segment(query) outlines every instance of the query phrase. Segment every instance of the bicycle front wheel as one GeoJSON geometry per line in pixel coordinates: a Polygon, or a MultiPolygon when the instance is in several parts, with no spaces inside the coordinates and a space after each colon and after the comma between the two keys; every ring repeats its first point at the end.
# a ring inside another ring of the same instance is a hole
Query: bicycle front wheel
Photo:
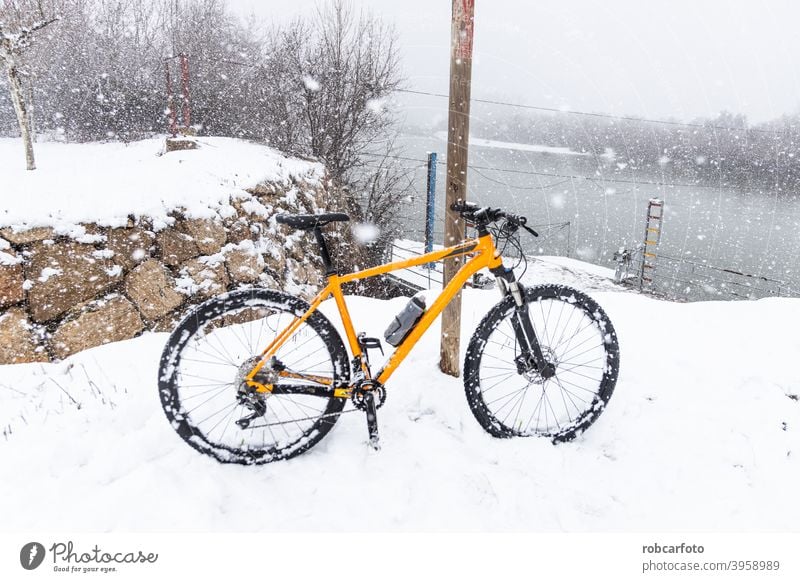
{"type": "Polygon", "coordinates": [[[187,443],[199,451],[225,463],[260,464],[292,457],[307,450],[318,442],[330,431],[344,407],[345,400],[334,396],[334,388],[350,383],[347,353],[338,332],[322,313],[316,310],[278,350],[275,355],[283,377],[276,376],[274,394],[243,390],[244,378],[260,359],[259,355],[281,331],[309,308],[308,302],[280,292],[261,289],[247,289],[228,293],[209,300],[187,315],[171,334],[162,355],[159,373],[159,391],[163,408],[172,426],[187,443]],[[314,378],[309,393],[295,390],[298,381],[290,378],[314,378]]]}
{"type": "Polygon", "coordinates": [[[467,350],[464,367],[467,400],[475,417],[485,430],[496,437],[541,436],[552,438],[556,442],[570,440],[588,428],[602,413],[614,390],[619,370],[619,349],[616,333],[608,317],[595,301],[577,290],[558,285],[544,285],[526,289],[525,298],[531,323],[545,359],[556,367],[554,375],[546,377],[519,365],[520,347],[512,321],[516,314],[514,299],[509,296],[495,306],[483,319],[474,333],[467,350]]]}

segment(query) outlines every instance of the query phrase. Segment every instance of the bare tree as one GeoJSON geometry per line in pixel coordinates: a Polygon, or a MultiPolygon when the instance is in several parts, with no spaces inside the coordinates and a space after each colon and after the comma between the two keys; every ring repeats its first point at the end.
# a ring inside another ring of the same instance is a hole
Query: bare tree
{"type": "MultiPolygon", "coordinates": [[[[353,245],[345,254],[350,260],[363,266],[366,259],[380,253],[385,246],[392,229],[401,200],[408,195],[410,185],[409,172],[396,163],[394,141],[399,131],[396,118],[388,105],[391,94],[403,84],[395,30],[367,12],[356,12],[346,0],[335,0],[320,5],[312,19],[299,19],[271,31],[265,44],[265,64],[260,70],[259,86],[263,92],[262,115],[266,141],[289,153],[314,157],[324,162],[337,188],[337,199],[331,202],[347,212],[357,221],[376,225],[381,235],[367,252],[353,245]]],[[[344,240],[345,247],[354,240],[344,240]]]]}
{"type": "Polygon", "coordinates": [[[286,26],[274,30],[267,43],[266,49],[268,64],[263,70],[263,86],[269,94],[270,102],[265,103],[272,127],[271,135],[273,143],[282,149],[321,158],[336,179],[344,178],[349,170],[359,165],[360,154],[368,150],[376,139],[385,140],[393,120],[382,105],[384,99],[402,84],[395,30],[368,13],[356,13],[347,1],[336,0],[319,6],[315,17],[310,21],[298,19],[286,26]]]}
{"type": "Polygon", "coordinates": [[[5,67],[9,90],[19,126],[25,150],[27,169],[32,171],[36,168],[33,148],[32,121],[23,89],[22,83],[21,56],[32,45],[35,34],[57,20],[53,15],[48,15],[44,0],[2,0],[0,7],[0,61],[5,67]]]}

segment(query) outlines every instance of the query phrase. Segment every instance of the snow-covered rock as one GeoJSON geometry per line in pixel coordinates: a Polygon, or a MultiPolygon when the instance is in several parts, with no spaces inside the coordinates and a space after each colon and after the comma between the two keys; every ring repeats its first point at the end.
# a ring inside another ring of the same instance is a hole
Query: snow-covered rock
{"type": "Polygon", "coordinates": [[[199,149],[164,153],[161,140],[146,140],[129,144],[113,143],[69,144],[44,142],[38,145],[40,169],[28,173],[1,161],[16,152],[17,140],[0,139],[0,181],[4,203],[0,218],[0,311],[11,308],[22,324],[6,326],[17,337],[24,330],[25,340],[0,351],[0,364],[63,357],[81,349],[132,337],[145,329],[168,330],[188,306],[240,285],[281,286],[308,295],[319,281],[317,254],[306,254],[304,245],[297,243],[304,234],[279,228],[272,217],[279,212],[314,212],[325,208],[327,189],[322,165],[287,157],[265,146],[229,138],[198,138],[199,149]],[[110,333],[105,327],[103,314],[120,317],[110,333]],[[36,342],[35,350],[29,349],[29,339],[36,342]],[[109,311],[105,304],[119,307],[109,311]]]}

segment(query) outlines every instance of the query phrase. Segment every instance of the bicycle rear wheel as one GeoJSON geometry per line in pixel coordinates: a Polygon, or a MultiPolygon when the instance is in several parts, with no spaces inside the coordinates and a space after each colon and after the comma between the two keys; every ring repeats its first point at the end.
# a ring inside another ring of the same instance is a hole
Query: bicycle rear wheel
{"type": "MultiPolygon", "coordinates": [[[[197,450],[225,463],[260,464],[293,457],[307,450],[321,440],[333,427],[345,404],[345,399],[334,397],[333,388],[350,383],[347,353],[337,331],[322,313],[315,311],[275,354],[286,376],[315,378],[313,395],[283,389],[271,394],[242,393],[243,378],[259,360],[259,355],[280,332],[309,308],[308,302],[280,292],[261,289],[250,289],[231,292],[209,300],[188,314],[171,334],[162,354],[159,373],[159,391],[163,408],[172,426],[185,441],[197,450]],[[241,426],[257,408],[262,413],[247,426],[241,426]]],[[[295,380],[281,378],[277,386],[291,386],[295,380]]]]}
{"type": "Polygon", "coordinates": [[[546,378],[535,371],[526,371],[519,366],[520,345],[511,322],[517,316],[513,297],[507,297],[493,308],[482,320],[471,339],[465,358],[465,387],[468,403],[475,417],[487,432],[497,437],[526,436],[542,436],[552,438],[555,442],[570,440],[588,428],[602,413],[614,390],[619,370],[619,349],[616,333],[608,317],[595,301],[579,291],[561,285],[544,285],[526,289],[525,298],[531,323],[545,358],[555,366],[555,374],[546,378]]]}

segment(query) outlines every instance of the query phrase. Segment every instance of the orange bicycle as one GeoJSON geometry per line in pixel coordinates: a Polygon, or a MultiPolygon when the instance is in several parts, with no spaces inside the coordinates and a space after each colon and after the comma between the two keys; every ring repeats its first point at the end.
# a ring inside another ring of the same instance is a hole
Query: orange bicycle
{"type": "Polygon", "coordinates": [[[452,207],[477,229],[477,237],[441,250],[348,274],[339,274],[332,263],[322,229],[328,223],[350,220],[346,214],[278,215],[276,221],[292,228],[312,231],[319,246],[328,283],[311,302],[279,291],[256,288],[234,291],[218,296],[197,307],[182,320],[170,336],[161,357],[158,381],[161,403],[172,426],[189,445],[221,462],[256,464],[291,458],[313,447],[332,429],[348,401],[366,414],[369,440],[376,448],[378,443],[377,411],[385,399],[387,381],[444,308],[473,275],[485,267],[495,276],[503,299],[481,320],[467,348],[464,364],[464,383],[469,407],[482,427],[494,437],[543,436],[558,442],[575,438],[598,418],[612,394],[619,370],[619,346],[612,323],[593,299],[574,289],[559,285],[521,286],[512,270],[504,265],[494,240],[517,241],[520,227],[536,235],[523,216],[459,201],[452,207]],[[462,256],[467,259],[429,308],[416,295],[386,330],[384,340],[396,348],[380,370],[372,371],[368,351],[380,347],[381,341],[355,332],[341,287],[346,283],[449,258],[462,256]],[[341,317],[349,352],[333,324],[317,308],[332,297],[341,317]]]}

